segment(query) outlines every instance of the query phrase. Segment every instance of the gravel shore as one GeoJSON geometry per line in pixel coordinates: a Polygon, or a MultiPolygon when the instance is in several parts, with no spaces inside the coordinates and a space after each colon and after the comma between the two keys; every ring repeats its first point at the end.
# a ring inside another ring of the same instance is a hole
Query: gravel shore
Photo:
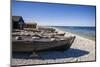
{"type": "MultiPolygon", "coordinates": [[[[95,41],[89,39],[83,38],[85,37],[78,36],[78,35],[67,32],[66,33],[65,37],[66,35],[66,37],[71,36],[76,36],[76,38],[70,49],[67,51],[68,50],[62,51],[49,51],[36,53],[40,56],[37,58],[31,58],[30,55],[32,53],[14,53],[12,58],[11,61],[11,65],[28,65],[33,64],[31,65],[39,64],[43,64],[58,63],[62,63],[73,62],[88,61],[95,61],[96,60],[95,57],[96,57],[95,54],[95,50],[96,44],[95,46],[95,41]]],[[[62,32],[64,31],[62,31],[57,29],[57,31],[62,32]]]]}

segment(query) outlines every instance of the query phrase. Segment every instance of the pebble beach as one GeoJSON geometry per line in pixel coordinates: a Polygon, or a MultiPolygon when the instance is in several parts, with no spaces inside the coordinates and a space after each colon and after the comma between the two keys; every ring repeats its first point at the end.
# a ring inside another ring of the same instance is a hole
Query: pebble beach
{"type": "MultiPolygon", "coordinates": [[[[68,32],[67,31],[65,35],[66,37],[71,36],[76,36],[76,37],[70,49],[69,50],[61,51],[52,51],[40,52],[36,53],[40,56],[38,58],[34,58],[30,57],[30,54],[32,53],[15,53],[12,58],[11,61],[11,65],[16,65],[14,66],[19,65],[31,65],[44,64],[59,63],[64,63],[75,62],[90,61],[95,61],[96,59],[95,53],[96,51],[95,52],[96,48],[95,50],[96,45],[95,41],[88,39],[84,37],[82,37],[78,35],[68,32]]],[[[56,29],[57,31],[62,32],[64,32],[58,29],[56,29]]]]}

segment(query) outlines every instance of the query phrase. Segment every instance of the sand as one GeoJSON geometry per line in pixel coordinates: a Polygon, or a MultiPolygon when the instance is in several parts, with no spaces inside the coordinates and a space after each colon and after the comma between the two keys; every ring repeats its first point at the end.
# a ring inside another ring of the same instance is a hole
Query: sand
{"type": "MultiPolygon", "coordinates": [[[[22,53],[18,54],[20,55],[16,54],[15,55],[11,60],[11,64],[12,63],[11,65],[27,65],[33,64],[31,65],[38,64],[42,64],[57,63],[62,63],[73,62],[88,61],[95,61],[96,60],[95,57],[96,57],[95,54],[95,50],[96,44],[95,46],[95,41],[88,39],[72,33],[66,32],[66,36],[65,34],[66,37],[71,36],[76,36],[76,38],[71,47],[68,51],[64,50],[66,51],[55,51],[51,52],[53,51],[45,52],[41,52],[37,54],[39,54],[39,58],[29,58],[29,54],[30,56],[29,52],[28,54],[22,53]]],[[[62,32],[64,32],[58,29],[55,29],[61,33],[62,32]]]]}

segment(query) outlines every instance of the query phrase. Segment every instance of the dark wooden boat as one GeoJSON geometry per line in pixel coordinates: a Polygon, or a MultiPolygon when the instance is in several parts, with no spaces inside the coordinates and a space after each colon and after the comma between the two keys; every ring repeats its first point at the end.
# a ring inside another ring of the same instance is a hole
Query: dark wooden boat
{"type": "Polygon", "coordinates": [[[16,39],[16,37],[13,37],[12,40],[12,51],[15,52],[24,52],[35,51],[39,51],[52,50],[65,50],[69,49],[73,42],[75,38],[75,36],[71,37],[62,37],[48,38],[42,38],[32,37],[34,38],[30,37],[24,37],[26,36],[22,37],[19,37],[19,39],[16,39]]]}

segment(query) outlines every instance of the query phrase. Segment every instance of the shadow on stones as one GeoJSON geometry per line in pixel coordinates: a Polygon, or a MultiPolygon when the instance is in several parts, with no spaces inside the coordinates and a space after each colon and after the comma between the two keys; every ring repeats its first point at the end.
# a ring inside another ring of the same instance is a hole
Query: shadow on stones
{"type": "Polygon", "coordinates": [[[15,53],[16,52],[12,53],[12,58],[15,59],[40,59],[44,60],[49,59],[57,59],[70,58],[72,57],[75,58],[82,56],[83,56],[89,53],[88,51],[77,49],[70,48],[69,50],[61,51],[47,51],[41,52],[37,52],[38,56],[39,57],[31,57],[29,56],[33,53],[31,52],[26,53],[24,52],[17,52],[15,53]]]}

